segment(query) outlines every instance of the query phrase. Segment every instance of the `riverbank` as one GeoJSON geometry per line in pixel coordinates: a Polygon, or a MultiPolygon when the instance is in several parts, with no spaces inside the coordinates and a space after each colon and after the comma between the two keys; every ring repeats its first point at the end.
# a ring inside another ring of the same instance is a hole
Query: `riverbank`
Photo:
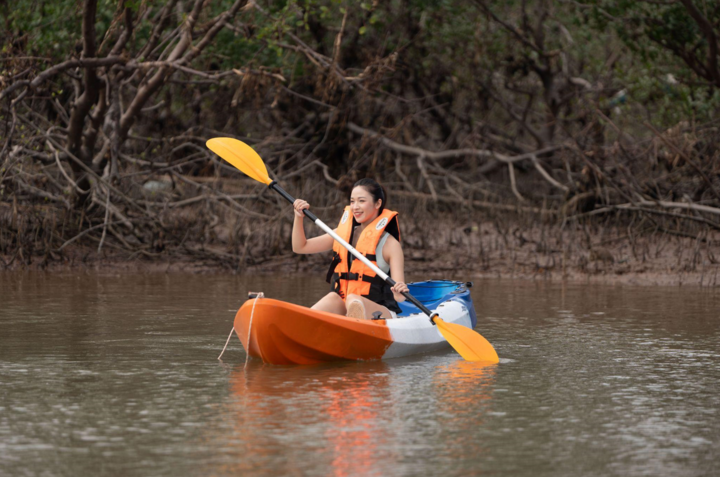
{"type": "MultiPolygon", "coordinates": [[[[680,237],[669,233],[629,233],[627,228],[606,228],[591,230],[586,227],[570,230],[555,226],[541,226],[530,228],[502,227],[490,222],[482,224],[454,224],[434,229],[431,235],[422,233],[428,228],[417,226],[409,229],[403,239],[408,279],[451,278],[466,280],[482,278],[561,281],[573,283],[594,283],[648,286],[687,286],[720,287],[720,237],[708,236],[697,238],[680,237]]],[[[288,250],[273,254],[265,254],[257,250],[244,253],[244,257],[234,254],[223,244],[189,246],[181,251],[176,249],[154,254],[141,254],[106,247],[99,256],[96,248],[79,245],[54,253],[34,257],[2,256],[0,266],[6,270],[44,270],[50,272],[85,271],[90,270],[103,273],[176,273],[213,274],[223,273],[244,274],[284,274],[315,275],[324,279],[330,254],[299,256],[288,250]]]]}

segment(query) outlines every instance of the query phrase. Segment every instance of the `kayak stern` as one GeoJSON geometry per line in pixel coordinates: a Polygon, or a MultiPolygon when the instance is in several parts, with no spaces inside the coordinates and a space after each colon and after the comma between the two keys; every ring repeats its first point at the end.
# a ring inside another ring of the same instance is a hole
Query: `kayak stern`
{"type": "Polygon", "coordinates": [[[236,315],[234,322],[235,330],[248,354],[253,357],[257,357],[270,364],[312,364],[340,360],[368,360],[381,359],[393,341],[385,320],[362,320],[310,309],[297,305],[267,298],[255,298],[244,303],[236,315]]]}

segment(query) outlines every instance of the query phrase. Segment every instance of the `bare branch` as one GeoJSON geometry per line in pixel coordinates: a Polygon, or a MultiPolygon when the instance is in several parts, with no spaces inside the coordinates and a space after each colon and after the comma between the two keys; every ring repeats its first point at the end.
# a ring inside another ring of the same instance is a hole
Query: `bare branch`
{"type": "Polygon", "coordinates": [[[645,122],[646,126],[669,147],[682,157],[689,164],[702,176],[708,187],[719,200],[720,198],[720,193],[714,186],[712,181],[707,175],[687,154],[680,150],[651,124],[649,122],[645,122]]]}
{"type": "Polygon", "coordinates": [[[554,186],[567,192],[569,189],[568,187],[561,184],[554,179],[543,169],[538,160],[537,156],[533,156],[532,159],[533,164],[535,167],[546,180],[554,186]]]}
{"type": "Polygon", "coordinates": [[[515,178],[514,167],[512,163],[508,163],[508,168],[511,186],[513,194],[517,197],[520,202],[525,202],[526,200],[519,192],[517,188],[516,180],[515,178]]]}
{"type": "Polygon", "coordinates": [[[347,127],[352,131],[359,134],[364,134],[379,140],[385,146],[396,151],[411,155],[428,157],[437,160],[449,158],[457,158],[466,156],[487,157],[493,158],[506,163],[512,163],[524,160],[531,159],[536,156],[561,149],[566,146],[560,145],[543,148],[533,152],[514,156],[508,156],[494,151],[481,149],[460,149],[438,152],[428,151],[418,147],[402,145],[376,132],[361,127],[353,123],[348,123],[347,127]]]}
{"type": "MultiPolygon", "coordinates": [[[[177,60],[180,65],[188,64],[204,49],[223,27],[225,23],[235,15],[240,8],[246,5],[247,0],[237,0],[230,9],[214,19],[210,28],[203,39],[196,45],[192,46],[192,32],[203,5],[204,0],[196,0],[193,10],[185,21],[180,41],[175,47],[169,56],[167,61],[174,64],[177,60]]],[[[130,128],[147,101],[164,83],[170,74],[168,66],[162,66],[148,82],[141,87],[120,120],[118,135],[122,141],[126,138],[130,128]]]]}
{"type": "MultiPolygon", "coordinates": [[[[499,210],[510,212],[525,212],[539,214],[556,214],[555,211],[538,208],[495,203],[484,201],[475,200],[469,201],[464,201],[456,198],[443,195],[439,195],[436,199],[440,202],[458,204],[471,205],[480,209],[499,210]]],[[[410,198],[428,200],[434,200],[431,195],[417,192],[403,191],[393,191],[393,196],[410,198]]]]}
{"type": "Polygon", "coordinates": [[[70,60],[60,63],[49,68],[38,75],[31,81],[20,81],[14,83],[0,93],[0,100],[15,90],[24,87],[37,88],[43,82],[52,77],[69,69],[81,67],[81,68],[92,69],[126,63],[128,59],[120,57],[108,57],[106,58],[83,58],[70,60]]]}
{"type": "Polygon", "coordinates": [[[709,76],[715,84],[715,86],[720,88],[720,70],[718,67],[718,50],[719,48],[717,35],[716,35],[712,24],[698,9],[691,0],[680,0],[685,7],[689,14],[698,25],[700,29],[703,33],[707,42],[708,49],[707,56],[707,63],[706,65],[709,76]]]}

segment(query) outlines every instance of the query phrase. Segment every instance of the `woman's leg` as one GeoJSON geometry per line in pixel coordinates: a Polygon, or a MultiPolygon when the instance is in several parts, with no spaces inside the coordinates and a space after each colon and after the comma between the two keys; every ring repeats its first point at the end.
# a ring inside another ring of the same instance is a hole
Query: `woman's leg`
{"type": "Polygon", "coordinates": [[[311,307],[313,309],[327,312],[342,315],[346,315],[346,310],[345,303],[342,299],[338,294],[334,292],[330,292],[311,307]]]}
{"type": "Polygon", "coordinates": [[[362,318],[363,313],[362,311],[364,308],[364,319],[369,319],[373,318],[373,313],[377,312],[381,313],[381,318],[390,319],[393,317],[389,309],[370,300],[355,294],[350,294],[346,301],[347,305],[348,315],[357,318],[362,318]],[[353,302],[360,302],[362,306],[353,305],[353,302]]]}

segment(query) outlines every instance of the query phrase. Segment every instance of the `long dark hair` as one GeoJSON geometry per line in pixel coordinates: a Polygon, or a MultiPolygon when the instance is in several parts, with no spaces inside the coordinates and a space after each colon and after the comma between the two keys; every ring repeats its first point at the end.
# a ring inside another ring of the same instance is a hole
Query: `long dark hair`
{"type": "Polygon", "coordinates": [[[364,187],[373,197],[373,203],[377,202],[378,198],[382,200],[380,210],[379,208],[379,213],[382,213],[386,205],[387,201],[385,191],[381,185],[378,182],[371,178],[364,178],[359,180],[353,185],[353,189],[360,186],[364,187]]]}

